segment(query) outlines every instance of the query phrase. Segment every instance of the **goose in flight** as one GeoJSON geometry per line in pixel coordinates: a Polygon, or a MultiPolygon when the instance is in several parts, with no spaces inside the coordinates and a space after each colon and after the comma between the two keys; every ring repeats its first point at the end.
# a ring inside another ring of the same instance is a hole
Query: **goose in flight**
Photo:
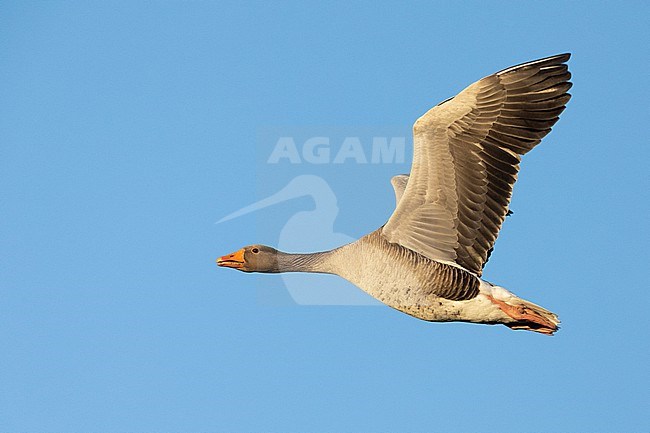
{"type": "Polygon", "coordinates": [[[413,127],[414,152],[410,176],[396,175],[392,180],[396,198],[396,208],[386,223],[378,229],[352,243],[327,251],[308,254],[285,253],[265,245],[251,245],[219,258],[217,265],[247,272],[310,272],[336,274],[348,280],[380,301],[402,312],[427,321],[444,322],[457,321],[487,324],[502,324],[512,329],[521,329],[551,335],[558,329],[559,319],[555,314],[481,278],[483,269],[506,217],[521,158],[547,135],[570,99],[571,76],[566,64],[571,54],[562,54],[511,67],[477,81],[453,97],[432,108],[416,121],[413,127]]]}

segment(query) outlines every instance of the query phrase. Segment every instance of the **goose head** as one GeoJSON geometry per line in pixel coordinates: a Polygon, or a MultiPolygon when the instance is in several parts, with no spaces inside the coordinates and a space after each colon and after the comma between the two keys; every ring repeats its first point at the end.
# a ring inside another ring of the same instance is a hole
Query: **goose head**
{"type": "Polygon", "coordinates": [[[220,257],[216,262],[218,266],[231,268],[246,272],[278,272],[278,251],[271,247],[263,245],[251,245],[242,248],[234,253],[220,257]]]}

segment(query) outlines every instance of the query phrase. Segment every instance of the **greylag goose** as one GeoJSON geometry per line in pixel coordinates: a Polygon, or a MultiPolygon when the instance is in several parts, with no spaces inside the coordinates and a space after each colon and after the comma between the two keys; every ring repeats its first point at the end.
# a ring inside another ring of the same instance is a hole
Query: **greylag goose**
{"type": "Polygon", "coordinates": [[[570,73],[566,64],[571,54],[562,54],[511,67],[479,80],[456,95],[432,108],[416,121],[413,127],[414,153],[410,175],[397,175],[392,180],[397,206],[387,222],[380,228],[352,243],[327,251],[308,254],[289,254],[264,245],[251,245],[219,258],[217,265],[247,272],[308,272],[336,274],[348,280],[388,306],[425,321],[444,322],[456,321],[487,324],[502,324],[512,329],[527,330],[549,335],[557,331],[559,322],[557,315],[480,278],[506,216],[521,159],[547,135],[570,99],[570,73]]]}

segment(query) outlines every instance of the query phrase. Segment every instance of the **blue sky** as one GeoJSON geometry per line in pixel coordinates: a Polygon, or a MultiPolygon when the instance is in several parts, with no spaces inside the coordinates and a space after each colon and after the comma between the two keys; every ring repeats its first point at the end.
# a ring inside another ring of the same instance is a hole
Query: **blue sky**
{"type": "Polygon", "coordinates": [[[648,56],[647,3],[631,2],[463,2],[280,4],[224,2],[2,2],[0,14],[0,432],[410,431],[475,432],[489,431],[648,432],[648,266],[648,56]],[[355,238],[383,225],[394,205],[389,177],[408,170],[410,143],[403,164],[265,164],[272,134],[345,136],[400,135],[423,112],[483,76],[517,63],[566,51],[572,52],[573,98],[553,132],[525,159],[508,218],[484,276],[560,314],[563,327],[554,338],[497,327],[426,323],[381,306],[296,305],[279,275],[249,275],[215,267],[214,258],[253,242],[278,245],[284,225],[300,212],[314,210],[314,201],[305,195],[217,225],[219,218],[282,189],[293,176],[310,173],[325,180],[338,199],[333,232],[355,238]]]}

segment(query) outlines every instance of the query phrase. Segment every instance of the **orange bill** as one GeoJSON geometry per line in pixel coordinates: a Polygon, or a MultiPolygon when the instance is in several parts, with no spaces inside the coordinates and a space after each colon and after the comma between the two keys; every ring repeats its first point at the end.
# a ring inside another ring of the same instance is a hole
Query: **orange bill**
{"type": "Polygon", "coordinates": [[[240,249],[239,251],[220,257],[216,262],[218,266],[224,267],[228,267],[238,269],[243,267],[245,263],[244,258],[244,249],[240,249]]]}

